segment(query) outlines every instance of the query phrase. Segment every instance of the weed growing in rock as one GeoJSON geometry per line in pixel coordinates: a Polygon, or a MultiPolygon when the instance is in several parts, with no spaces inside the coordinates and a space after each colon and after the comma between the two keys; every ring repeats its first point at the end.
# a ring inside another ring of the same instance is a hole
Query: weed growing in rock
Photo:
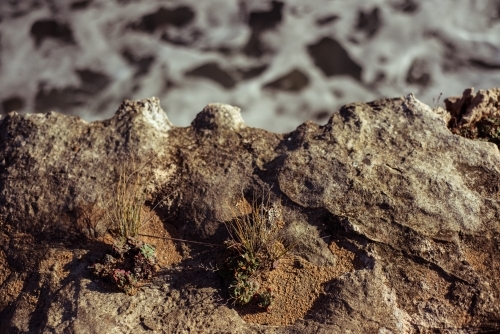
{"type": "Polygon", "coordinates": [[[76,210],[77,220],[77,227],[88,239],[93,240],[99,240],[99,238],[102,234],[100,229],[101,225],[105,231],[106,227],[102,224],[104,216],[104,210],[97,205],[97,201],[89,203],[78,203],[76,210]]]}
{"type": "MultiPolygon", "coordinates": [[[[103,205],[103,216],[109,231],[115,238],[111,254],[106,254],[103,260],[90,267],[94,275],[107,281],[131,296],[136,293],[138,288],[144,280],[150,279],[157,272],[156,255],[154,247],[138,239],[140,227],[149,221],[150,217],[143,215],[143,207],[147,199],[146,186],[151,176],[151,170],[147,168],[150,161],[142,165],[137,165],[133,159],[130,163],[124,165],[120,171],[117,183],[112,187],[112,192],[103,205]]],[[[94,222],[85,222],[91,231],[95,230],[94,222]]],[[[90,215],[87,220],[92,220],[90,215]]]]}
{"type": "Polygon", "coordinates": [[[114,243],[112,250],[112,254],[106,254],[104,258],[100,263],[96,263],[90,267],[94,275],[110,283],[120,290],[130,295],[134,295],[142,284],[142,282],[153,277],[157,270],[156,260],[156,256],[154,247],[135,238],[129,237],[125,241],[119,240],[114,243]]]}
{"type": "Polygon", "coordinates": [[[254,276],[259,268],[260,262],[253,254],[247,253],[239,254],[238,252],[234,252],[228,256],[225,263],[226,268],[229,272],[230,283],[229,281],[229,291],[230,295],[237,304],[246,304],[252,300],[256,294],[259,287],[259,285],[254,276]]]}
{"type": "Polygon", "coordinates": [[[130,237],[137,237],[140,227],[148,218],[143,217],[142,208],[147,198],[146,185],[151,175],[151,171],[145,168],[149,165],[145,164],[139,167],[133,159],[128,165],[124,164],[120,172],[118,181],[114,187],[113,192],[108,201],[106,207],[106,217],[114,232],[118,234],[124,240],[130,237]]]}
{"type": "Polygon", "coordinates": [[[251,204],[243,199],[230,208],[233,219],[226,226],[230,236],[230,240],[226,241],[227,253],[225,260],[225,272],[230,296],[236,304],[241,305],[246,304],[255,299],[260,307],[270,310],[274,297],[269,287],[261,291],[259,281],[259,275],[277,266],[277,261],[291,250],[292,246],[286,242],[282,231],[284,224],[281,214],[281,205],[277,202],[271,203],[269,195],[258,198],[254,198],[251,204]]]}
{"type": "Polygon", "coordinates": [[[274,299],[274,297],[272,293],[272,289],[269,287],[264,291],[254,297],[257,299],[258,306],[267,310],[269,310],[271,306],[274,299]]]}
{"type": "Polygon", "coordinates": [[[442,93],[440,93],[438,97],[432,99],[433,103],[433,108],[431,109],[436,110],[441,107],[444,107],[442,103],[441,102],[442,93]]]}

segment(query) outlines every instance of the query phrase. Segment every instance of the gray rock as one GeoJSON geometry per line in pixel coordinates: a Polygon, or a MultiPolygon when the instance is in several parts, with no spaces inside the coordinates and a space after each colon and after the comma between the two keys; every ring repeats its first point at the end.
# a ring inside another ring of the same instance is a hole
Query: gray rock
{"type": "Polygon", "coordinates": [[[500,329],[499,207],[500,154],[495,144],[473,141],[451,134],[441,115],[412,96],[345,105],[324,127],[307,121],[289,134],[277,134],[245,126],[237,108],[220,104],[208,105],[188,128],[173,127],[156,98],[124,102],[111,120],[90,123],[57,113],[22,115],[12,112],[0,119],[0,217],[4,217],[0,230],[2,282],[0,286],[0,332],[177,333],[199,331],[218,333],[347,333],[417,333],[438,331],[456,334],[500,329]],[[338,265],[338,257],[327,248],[332,240],[352,250],[360,263],[351,271],[323,284],[323,290],[303,318],[283,327],[248,324],[224,298],[223,285],[217,273],[201,268],[215,256],[201,246],[184,246],[182,262],[162,270],[158,276],[134,296],[111,292],[89,276],[87,268],[97,257],[99,247],[83,240],[75,213],[80,204],[95,201],[116,179],[117,171],[132,155],[143,162],[152,156],[154,177],[149,188],[149,206],[162,201],[155,209],[164,222],[176,227],[181,238],[217,244],[227,236],[222,222],[229,214],[227,204],[242,194],[248,195],[269,187],[271,200],[281,198],[288,239],[298,241],[294,253],[319,266],[338,265]],[[46,264],[62,254],[68,254],[64,264],[46,264]]]}

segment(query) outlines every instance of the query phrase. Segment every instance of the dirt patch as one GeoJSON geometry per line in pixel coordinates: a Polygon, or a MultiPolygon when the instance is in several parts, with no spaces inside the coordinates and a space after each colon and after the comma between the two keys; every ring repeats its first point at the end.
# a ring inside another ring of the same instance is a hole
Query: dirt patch
{"type": "Polygon", "coordinates": [[[487,272],[489,268],[487,265],[488,261],[487,261],[490,255],[488,253],[469,248],[470,247],[463,247],[462,252],[466,260],[474,269],[476,271],[480,273],[487,272]]]}
{"type": "Polygon", "coordinates": [[[268,313],[254,303],[235,308],[246,322],[266,325],[283,326],[293,324],[297,319],[302,319],[311,308],[316,300],[323,291],[323,284],[355,269],[356,265],[355,254],[344,248],[332,243],[329,247],[331,251],[335,254],[337,261],[336,266],[321,266],[315,265],[301,258],[291,258],[281,259],[277,268],[259,277],[260,286],[271,288],[275,297],[272,307],[268,313]]]}
{"type": "Polygon", "coordinates": [[[7,258],[3,250],[0,249],[0,286],[4,283],[9,276],[11,272],[9,267],[8,265],[7,258]]]}
{"type": "MultiPolygon", "coordinates": [[[[171,224],[163,223],[156,213],[148,208],[144,206],[142,215],[145,217],[145,221],[139,229],[139,239],[155,247],[157,262],[160,267],[166,267],[179,262],[182,260],[182,256],[177,249],[176,244],[169,238],[179,238],[178,232],[171,224]]],[[[111,234],[106,233],[102,239],[102,242],[108,245],[113,245],[115,240],[111,234]]]]}
{"type": "Polygon", "coordinates": [[[54,276],[61,280],[67,277],[69,273],[69,271],[66,265],[70,263],[73,260],[74,254],[72,251],[64,249],[58,248],[53,248],[48,251],[46,258],[41,261],[40,266],[39,273],[47,273],[51,272],[54,276]]]}
{"type": "Polygon", "coordinates": [[[0,290],[0,294],[2,297],[3,301],[0,300],[0,310],[1,310],[13,301],[17,299],[21,292],[23,288],[24,284],[24,277],[17,277],[6,281],[0,290]]]}
{"type": "Polygon", "coordinates": [[[165,238],[180,238],[175,228],[169,224],[163,223],[155,213],[147,209],[145,210],[146,216],[150,218],[146,223],[141,226],[139,233],[144,235],[155,236],[153,237],[140,236],[141,240],[155,247],[158,264],[161,267],[165,267],[179,262],[182,260],[182,256],[178,251],[174,241],[165,238]]]}
{"type": "Polygon", "coordinates": [[[424,318],[430,314],[439,312],[440,307],[448,309],[450,318],[459,328],[463,327],[470,322],[471,318],[466,309],[454,304],[450,298],[450,291],[453,291],[453,284],[447,281],[436,271],[426,268],[421,270],[420,277],[421,281],[417,283],[419,285],[420,296],[414,300],[419,311],[420,316],[424,318]],[[434,302],[438,298],[444,302],[441,306],[437,307],[434,302]]]}

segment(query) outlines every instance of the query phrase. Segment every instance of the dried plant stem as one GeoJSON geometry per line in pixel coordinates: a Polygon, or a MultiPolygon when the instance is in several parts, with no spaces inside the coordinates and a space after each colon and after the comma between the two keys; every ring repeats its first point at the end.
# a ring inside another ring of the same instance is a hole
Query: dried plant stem
{"type": "Polygon", "coordinates": [[[286,242],[282,232],[282,228],[284,224],[281,215],[281,205],[277,202],[271,203],[269,194],[256,199],[255,196],[250,204],[243,200],[239,201],[240,205],[229,206],[233,218],[230,223],[226,223],[226,227],[230,236],[230,247],[235,249],[241,254],[247,253],[260,259],[262,264],[268,264],[275,261],[290,251],[294,247],[286,242]],[[246,206],[240,204],[246,202],[246,206]],[[283,245],[278,248],[277,245],[283,245]]]}
{"type": "Polygon", "coordinates": [[[145,186],[148,181],[149,173],[144,173],[147,163],[141,166],[137,167],[133,158],[130,164],[125,164],[121,169],[118,180],[107,204],[106,217],[111,226],[119,235],[123,239],[130,237],[136,237],[142,224],[146,223],[151,217],[144,219],[142,210],[147,197],[146,188],[145,186]]]}
{"type": "Polygon", "coordinates": [[[155,238],[168,240],[177,241],[185,243],[189,243],[205,245],[215,247],[222,247],[221,245],[217,244],[207,243],[195,241],[192,241],[183,239],[167,237],[163,237],[139,233],[138,235],[141,236],[155,238]]]}

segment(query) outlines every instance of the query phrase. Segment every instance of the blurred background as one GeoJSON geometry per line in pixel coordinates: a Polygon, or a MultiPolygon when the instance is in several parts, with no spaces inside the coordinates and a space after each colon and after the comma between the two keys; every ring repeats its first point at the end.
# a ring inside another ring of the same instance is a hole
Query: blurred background
{"type": "Polygon", "coordinates": [[[238,105],[247,124],[276,132],[288,132],[308,119],[322,124],[344,104],[405,95],[412,92],[422,101],[433,106],[442,92],[444,97],[461,94],[464,88],[473,86],[478,89],[500,86],[500,0],[281,0],[170,0],[0,0],[0,114],[15,110],[22,113],[55,111],[80,116],[89,121],[111,117],[124,99],[138,99],[153,96],[159,97],[163,108],[174,125],[187,126],[204,106],[212,101],[238,105]]]}

